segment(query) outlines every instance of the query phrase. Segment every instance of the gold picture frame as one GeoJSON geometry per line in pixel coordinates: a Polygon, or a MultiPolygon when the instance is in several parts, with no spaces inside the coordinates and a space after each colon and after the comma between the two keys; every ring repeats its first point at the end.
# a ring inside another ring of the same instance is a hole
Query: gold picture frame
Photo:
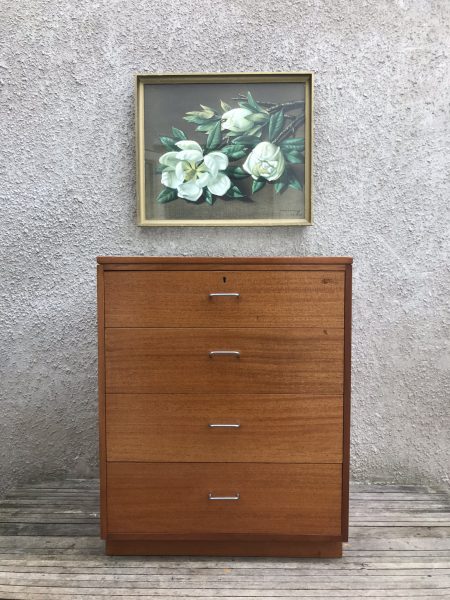
{"type": "Polygon", "coordinates": [[[304,226],[312,223],[313,72],[309,72],[279,73],[174,74],[136,74],[136,153],[138,226],[304,226]]]}

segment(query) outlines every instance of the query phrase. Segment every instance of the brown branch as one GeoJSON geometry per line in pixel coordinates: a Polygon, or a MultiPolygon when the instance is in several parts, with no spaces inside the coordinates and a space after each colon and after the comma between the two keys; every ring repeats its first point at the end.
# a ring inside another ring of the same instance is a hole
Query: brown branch
{"type": "MultiPolygon", "coordinates": [[[[266,107],[269,113],[275,112],[280,109],[291,110],[295,108],[303,107],[305,103],[304,101],[289,101],[282,103],[265,102],[256,100],[256,102],[263,107],[266,107]]],[[[231,98],[236,101],[247,101],[247,97],[243,94],[238,94],[238,97],[231,98]]]]}
{"type": "Polygon", "coordinates": [[[294,119],[288,126],[283,129],[280,133],[273,141],[274,144],[278,144],[286,137],[290,134],[294,135],[296,129],[305,122],[305,118],[303,114],[294,119]]]}
{"type": "Polygon", "coordinates": [[[287,110],[291,110],[295,108],[303,107],[305,103],[304,101],[291,101],[283,103],[277,104],[269,108],[267,112],[272,113],[282,109],[287,110]]]}
{"type": "MultiPolygon", "coordinates": [[[[271,102],[267,102],[257,101],[258,104],[264,107],[273,107],[277,106],[276,103],[271,102]]],[[[231,100],[238,101],[247,101],[247,97],[245,95],[241,94],[239,94],[238,97],[231,98],[233,99],[231,100]]]]}

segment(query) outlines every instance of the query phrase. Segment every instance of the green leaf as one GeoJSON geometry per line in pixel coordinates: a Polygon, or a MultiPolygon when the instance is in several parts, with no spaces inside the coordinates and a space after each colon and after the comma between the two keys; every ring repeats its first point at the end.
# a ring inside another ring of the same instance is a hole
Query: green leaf
{"type": "Polygon", "coordinates": [[[253,128],[247,131],[247,135],[256,136],[260,137],[259,136],[261,132],[261,125],[255,125],[253,128]]]}
{"type": "Polygon", "coordinates": [[[212,118],[210,117],[214,116],[215,112],[213,108],[200,104],[201,108],[202,106],[203,112],[207,115],[211,115],[207,118],[212,118]]]}
{"type": "Polygon", "coordinates": [[[235,144],[249,146],[254,146],[260,142],[261,141],[259,137],[251,135],[240,135],[232,140],[232,144],[235,144]]]}
{"type": "Polygon", "coordinates": [[[157,202],[162,204],[170,202],[176,200],[178,196],[177,190],[172,188],[164,187],[159,194],[156,200],[157,202]]]}
{"type": "Polygon", "coordinates": [[[173,139],[166,136],[161,136],[160,139],[161,143],[164,145],[167,150],[172,151],[179,151],[179,149],[176,145],[176,140],[173,139]]]}
{"type": "Polygon", "coordinates": [[[231,110],[231,106],[225,102],[221,100],[220,101],[221,107],[224,113],[225,112],[229,112],[227,111],[231,110]]]}
{"type": "Polygon", "coordinates": [[[187,137],[183,131],[175,127],[172,127],[172,133],[175,139],[180,140],[186,140],[187,138],[187,137]]]}
{"type": "Polygon", "coordinates": [[[245,101],[239,101],[238,104],[241,108],[244,108],[248,110],[252,110],[249,104],[245,101]]]}
{"type": "Polygon", "coordinates": [[[231,138],[236,137],[240,135],[240,133],[229,131],[227,131],[226,134],[227,138],[231,138]]]}
{"type": "Polygon", "coordinates": [[[209,119],[196,115],[188,114],[188,113],[182,118],[185,120],[191,123],[202,125],[206,123],[209,119]]]}
{"type": "Polygon", "coordinates": [[[216,123],[216,121],[214,121],[210,120],[212,121],[206,123],[202,125],[197,126],[196,129],[198,131],[204,132],[208,132],[215,127],[216,123]]]}
{"type": "Polygon", "coordinates": [[[245,171],[239,166],[230,166],[226,169],[225,173],[230,177],[236,179],[243,179],[249,177],[249,174],[245,171]]]}
{"type": "Polygon", "coordinates": [[[211,118],[215,115],[215,111],[212,108],[204,106],[201,105],[204,110],[200,111],[188,111],[185,115],[192,116],[202,118],[206,120],[210,119],[211,118]]]}
{"type": "Polygon", "coordinates": [[[183,118],[186,121],[200,125],[204,124],[210,121],[215,121],[220,120],[220,116],[215,114],[215,112],[211,109],[201,111],[191,111],[187,112],[183,118]]]}
{"type": "Polygon", "coordinates": [[[279,134],[282,130],[284,125],[284,114],[282,109],[272,114],[271,114],[269,122],[269,129],[268,131],[269,141],[273,142],[274,140],[279,134]]]}
{"type": "Polygon", "coordinates": [[[214,125],[214,124],[207,123],[207,124],[198,125],[196,128],[196,131],[205,132],[209,132],[210,130],[214,125]]]}
{"type": "Polygon", "coordinates": [[[303,186],[299,179],[294,175],[291,173],[289,177],[289,187],[291,187],[298,190],[302,190],[303,188],[303,186]]]}
{"type": "Polygon", "coordinates": [[[277,181],[274,185],[275,192],[281,194],[288,186],[288,182],[284,180],[279,180],[281,181],[277,181]]]}
{"type": "Polygon", "coordinates": [[[209,189],[205,187],[204,190],[204,194],[205,200],[208,204],[212,206],[214,203],[216,199],[212,194],[209,189]]]}
{"type": "Polygon", "coordinates": [[[226,193],[225,195],[231,198],[244,198],[245,194],[241,191],[237,185],[232,185],[226,193]]]}
{"type": "Polygon", "coordinates": [[[242,145],[229,145],[220,149],[220,153],[221,152],[228,156],[229,160],[232,161],[240,159],[247,155],[247,148],[242,145]]]}
{"type": "Polygon", "coordinates": [[[250,91],[248,91],[247,94],[247,100],[249,108],[254,112],[258,112],[260,113],[264,112],[264,110],[254,99],[250,91]]]}
{"type": "Polygon", "coordinates": [[[304,138],[287,138],[280,143],[280,147],[284,150],[288,151],[293,150],[300,152],[304,151],[304,138]]]}
{"type": "Polygon", "coordinates": [[[252,122],[261,126],[264,124],[269,120],[269,116],[264,114],[258,113],[254,113],[245,117],[247,120],[252,122]]]}
{"type": "Polygon", "coordinates": [[[252,194],[254,194],[260,190],[266,185],[267,181],[264,179],[256,179],[258,180],[254,180],[252,184],[252,194]]]}
{"type": "Polygon", "coordinates": [[[207,138],[206,145],[206,150],[214,150],[220,144],[221,140],[221,123],[219,120],[210,131],[207,138]]]}
{"type": "Polygon", "coordinates": [[[302,164],[304,161],[303,155],[296,151],[283,151],[283,154],[285,158],[289,163],[294,164],[302,164]]]}
{"type": "Polygon", "coordinates": [[[166,171],[172,170],[172,167],[164,165],[158,164],[155,169],[155,171],[157,174],[161,174],[166,171]]]}

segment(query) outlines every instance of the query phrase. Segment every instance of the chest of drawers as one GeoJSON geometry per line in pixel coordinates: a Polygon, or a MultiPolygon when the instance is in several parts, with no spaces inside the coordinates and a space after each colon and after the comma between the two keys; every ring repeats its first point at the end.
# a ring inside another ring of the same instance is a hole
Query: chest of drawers
{"type": "Polygon", "coordinates": [[[98,257],[99,396],[100,434],[101,529],[108,554],[302,556],[340,557],[348,528],[351,295],[351,258],[208,258],[98,257]]]}

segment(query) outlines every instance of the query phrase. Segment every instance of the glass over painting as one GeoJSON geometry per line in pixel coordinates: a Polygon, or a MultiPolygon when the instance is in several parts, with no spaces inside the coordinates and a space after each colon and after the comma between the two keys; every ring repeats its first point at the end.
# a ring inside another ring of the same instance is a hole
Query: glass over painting
{"type": "Polygon", "coordinates": [[[144,220],[173,223],[191,221],[224,223],[286,221],[305,223],[309,220],[309,134],[310,120],[306,81],[286,82],[240,82],[144,83],[142,97],[143,194],[144,220]]]}

